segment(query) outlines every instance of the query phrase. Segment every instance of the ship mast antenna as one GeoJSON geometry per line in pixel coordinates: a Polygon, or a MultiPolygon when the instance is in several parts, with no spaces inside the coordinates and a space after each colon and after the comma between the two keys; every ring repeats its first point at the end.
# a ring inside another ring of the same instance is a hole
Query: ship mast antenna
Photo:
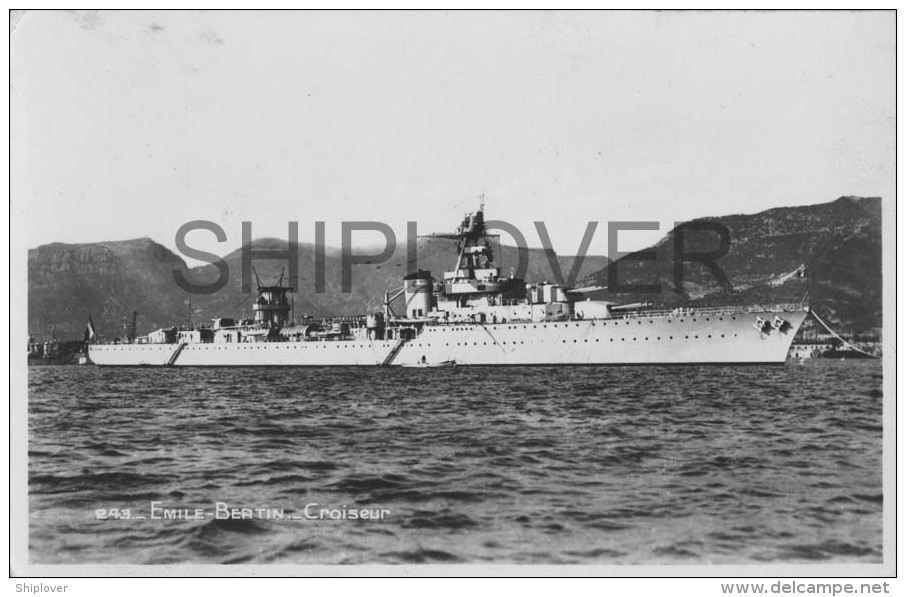
{"type": "Polygon", "coordinates": [[[129,343],[134,343],[135,339],[137,336],[137,325],[138,313],[135,309],[132,314],[129,330],[127,334],[127,339],[131,342],[129,343]]]}

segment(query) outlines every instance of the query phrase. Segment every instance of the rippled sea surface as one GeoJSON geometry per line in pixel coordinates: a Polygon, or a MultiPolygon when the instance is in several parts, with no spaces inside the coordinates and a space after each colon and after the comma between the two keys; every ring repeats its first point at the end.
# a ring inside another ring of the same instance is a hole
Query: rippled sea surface
{"type": "Polygon", "coordinates": [[[372,563],[512,563],[647,564],[882,562],[882,375],[879,361],[815,361],[778,367],[646,367],[383,369],[324,368],[127,369],[67,366],[32,367],[29,372],[29,526],[31,563],[231,563],[254,564],[372,563]],[[202,515],[202,520],[152,519],[152,502],[174,514],[202,515]],[[363,510],[386,511],[382,520],[349,520],[349,510],[363,510]],[[98,520],[98,510],[129,509],[129,518],[98,520]],[[222,519],[224,508],[248,508],[254,517],[222,519]]]}

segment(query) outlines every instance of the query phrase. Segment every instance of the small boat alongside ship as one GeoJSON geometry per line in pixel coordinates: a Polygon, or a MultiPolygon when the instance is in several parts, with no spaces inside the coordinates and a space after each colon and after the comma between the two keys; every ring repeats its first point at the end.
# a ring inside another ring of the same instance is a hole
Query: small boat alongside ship
{"type": "Polygon", "coordinates": [[[455,367],[457,362],[452,360],[438,363],[433,363],[423,362],[412,364],[405,364],[401,367],[416,368],[436,368],[455,367]]]}
{"type": "Polygon", "coordinates": [[[259,285],[253,319],[216,318],[211,326],[163,328],[125,343],[89,342],[88,357],[98,366],[363,366],[440,367],[490,365],[605,365],[751,363],[784,364],[792,341],[810,310],[801,303],[766,306],[654,309],[646,304],[623,305],[586,297],[602,287],[573,288],[545,282],[533,284],[511,275],[504,277],[496,264],[482,209],[466,215],[455,234],[443,235],[457,241],[457,257],[452,269],[436,280],[429,271],[418,270],[404,277],[400,290],[385,293],[382,311],[356,317],[341,317],[297,322],[290,320],[291,304],[286,295],[296,289],[282,284],[259,285]],[[404,312],[396,314],[392,303],[403,298],[404,312]]]}

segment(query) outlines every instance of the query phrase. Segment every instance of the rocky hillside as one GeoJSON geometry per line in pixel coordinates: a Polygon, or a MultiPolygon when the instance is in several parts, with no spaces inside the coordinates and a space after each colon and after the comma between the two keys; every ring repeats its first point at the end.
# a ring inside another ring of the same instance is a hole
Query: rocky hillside
{"type": "Polygon", "coordinates": [[[655,293],[599,293],[598,297],[622,302],[647,301],[673,306],[684,304],[703,305],[768,303],[800,300],[807,289],[810,303],[822,316],[850,333],[868,333],[882,324],[881,232],[881,198],[843,197],[833,202],[802,207],[778,208],[751,215],[738,215],[694,220],[684,233],[685,252],[711,252],[720,246],[720,235],[713,231],[691,230],[700,222],[722,226],[729,232],[729,251],[715,262],[726,276],[726,286],[705,266],[699,263],[685,264],[683,286],[676,287],[674,274],[675,228],[648,251],[656,253],[656,260],[640,261],[624,258],[594,274],[590,279],[607,284],[611,268],[616,267],[619,284],[654,284],[660,291],[655,293]]]}
{"type": "Polygon", "coordinates": [[[173,282],[172,270],[188,271],[185,262],[165,247],[147,238],[126,241],[79,244],[50,244],[28,251],[28,284],[29,332],[38,339],[48,338],[55,326],[58,338],[79,338],[85,328],[87,313],[91,313],[96,324],[101,325],[112,334],[120,335],[133,310],[138,310],[147,326],[165,324],[174,314],[185,311],[184,302],[188,297],[173,282]]]}

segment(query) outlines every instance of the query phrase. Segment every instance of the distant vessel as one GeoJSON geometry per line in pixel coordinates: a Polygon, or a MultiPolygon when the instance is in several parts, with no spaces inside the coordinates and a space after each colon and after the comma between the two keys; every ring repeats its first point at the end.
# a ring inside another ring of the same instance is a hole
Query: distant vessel
{"type": "Polygon", "coordinates": [[[61,340],[56,339],[55,332],[51,340],[43,341],[36,341],[33,337],[29,337],[28,348],[28,365],[67,365],[76,363],[79,357],[85,356],[85,343],[81,341],[61,340]]]}
{"type": "Polygon", "coordinates": [[[652,309],[646,304],[619,305],[612,302],[586,299],[585,295],[602,287],[574,289],[550,283],[530,284],[513,276],[503,276],[494,262],[491,239],[485,227],[483,207],[465,217],[456,233],[438,236],[457,240],[456,266],[436,281],[429,272],[420,270],[405,276],[403,287],[393,294],[385,292],[383,311],[363,316],[290,321],[289,286],[259,284],[253,320],[216,319],[211,326],[161,329],[126,343],[89,343],[90,361],[101,366],[386,366],[429,367],[475,365],[621,365],[654,364],[784,363],[793,339],[809,311],[802,303],[767,306],[652,309]],[[403,296],[406,312],[397,316],[390,305],[403,296]]]}

